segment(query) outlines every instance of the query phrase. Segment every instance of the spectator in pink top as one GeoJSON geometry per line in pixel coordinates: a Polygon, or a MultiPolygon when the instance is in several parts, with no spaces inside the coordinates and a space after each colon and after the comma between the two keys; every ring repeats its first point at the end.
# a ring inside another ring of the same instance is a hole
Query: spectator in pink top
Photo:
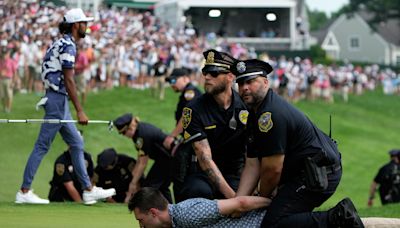
{"type": "Polygon", "coordinates": [[[0,96],[4,109],[5,112],[8,113],[11,111],[13,94],[12,85],[12,81],[16,73],[16,64],[12,58],[11,59],[10,49],[6,48],[7,47],[2,47],[0,51],[0,96]]]}

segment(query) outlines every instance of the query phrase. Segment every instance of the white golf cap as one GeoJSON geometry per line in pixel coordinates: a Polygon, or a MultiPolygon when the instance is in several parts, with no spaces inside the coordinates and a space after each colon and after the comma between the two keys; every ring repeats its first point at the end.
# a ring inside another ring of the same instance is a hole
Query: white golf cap
{"type": "Polygon", "coordinates": [[[95,19],[92,17],[86,17],[82,9],[78,8],[74,8],[66,12],[64,16],[66,22],[68,23],[85,22],[92,21],[95,19]]]}

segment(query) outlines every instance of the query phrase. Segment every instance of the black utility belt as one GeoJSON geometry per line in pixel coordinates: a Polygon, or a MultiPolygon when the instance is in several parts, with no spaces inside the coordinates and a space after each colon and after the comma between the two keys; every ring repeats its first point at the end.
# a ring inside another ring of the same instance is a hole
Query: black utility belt
{"type": "Polygon", "coordinates": [[[314,158],[309,157],[305,159],[305,171],[305,184],[308,189],[312,191],[323,191],[327,189],[328,185],[328,174],[332,174],[341,169],[341,167],[340,163],[326,166],[322,166],[318,164],[318,163],[314,156],[314,158]]]}

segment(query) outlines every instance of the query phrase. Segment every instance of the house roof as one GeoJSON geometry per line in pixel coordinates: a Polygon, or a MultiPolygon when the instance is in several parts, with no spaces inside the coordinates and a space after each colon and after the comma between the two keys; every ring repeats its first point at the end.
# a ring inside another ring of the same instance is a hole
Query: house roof
{"type": "MultiPolygon", "coordinates": [[[[397,46],[400,46],[400,20],[390,19],[388,21],[380,23],[381,24],[376,25],[376,32],[380,35],[388,42],[397,46]]],[[[374,14],[365,11],[361,11],[357,13],[359,14],[358,15],[369,24],[368,21],[372,19],[373,15],[374,14]]]]}
{"type": "Polygon", "coordinates": [[[311,31],[310,34],[313,37],[317,38],[318,44],[322,44],[322,43],[326,37],[328,33],[329,32],[332,25],[336,20],[337,18],[333,19],[331,19],[325,24],[323,28],[320,29],[315,31],[311,31]]]}

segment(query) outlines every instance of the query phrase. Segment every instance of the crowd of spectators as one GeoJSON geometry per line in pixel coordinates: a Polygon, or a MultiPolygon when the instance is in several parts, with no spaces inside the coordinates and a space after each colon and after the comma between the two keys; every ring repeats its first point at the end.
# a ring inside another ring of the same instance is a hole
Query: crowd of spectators
{"type": "MultiPolygon", "coordinates": [[[[333,92],[338,91],[346,102],[348,98],[348,93],[362,94],[365,89],[375,89],[380,82],[386,94],[399,93],[400,75],[390,69],[381,69],[376,65],[361,67],[348,64],[341,66],[332,65],[328,66],[313,64],[310,59],[269,58],[265,53],[257,55],[254,49],[245,47],[239,44],[227,43],[225,39],[214,34],[199,36],[184,28],[176,30],[172,28],[167,24],[163,24],[149,12],[139,12],[127,9],[101,8],[94,16],[96,21],[89,25],[89,35],[78,46],[78,52],[76,67],[78,89],[81,94],[83,103],[87,92],[119,86],[125,86],[140,89],[151,87],[155,72],[161,73],[158,67],[164,67],[162,73],[167,74],[175,67],[185,67],[191,70],[193,80],[201,84],[202,51],[211,48],[229,52],[238,59],[259,58],[271,63],[275,69],[271,78],[273,88],[293,102],[303,98],[315,99],[321,97],[329,102],[333,102],[333,92]]],[[[49,45],[59,36],[58,25],[66,8],[60,7],[43,6],[37,3],[28,3],[24,1],[16,1],[2,0],[0,4],[0,26],[1,64],[10,63],[1,77],[12,77],[12,87],[14,92],[42,94],[43,90],[41,79],[41,61],[49,45]]]]}

